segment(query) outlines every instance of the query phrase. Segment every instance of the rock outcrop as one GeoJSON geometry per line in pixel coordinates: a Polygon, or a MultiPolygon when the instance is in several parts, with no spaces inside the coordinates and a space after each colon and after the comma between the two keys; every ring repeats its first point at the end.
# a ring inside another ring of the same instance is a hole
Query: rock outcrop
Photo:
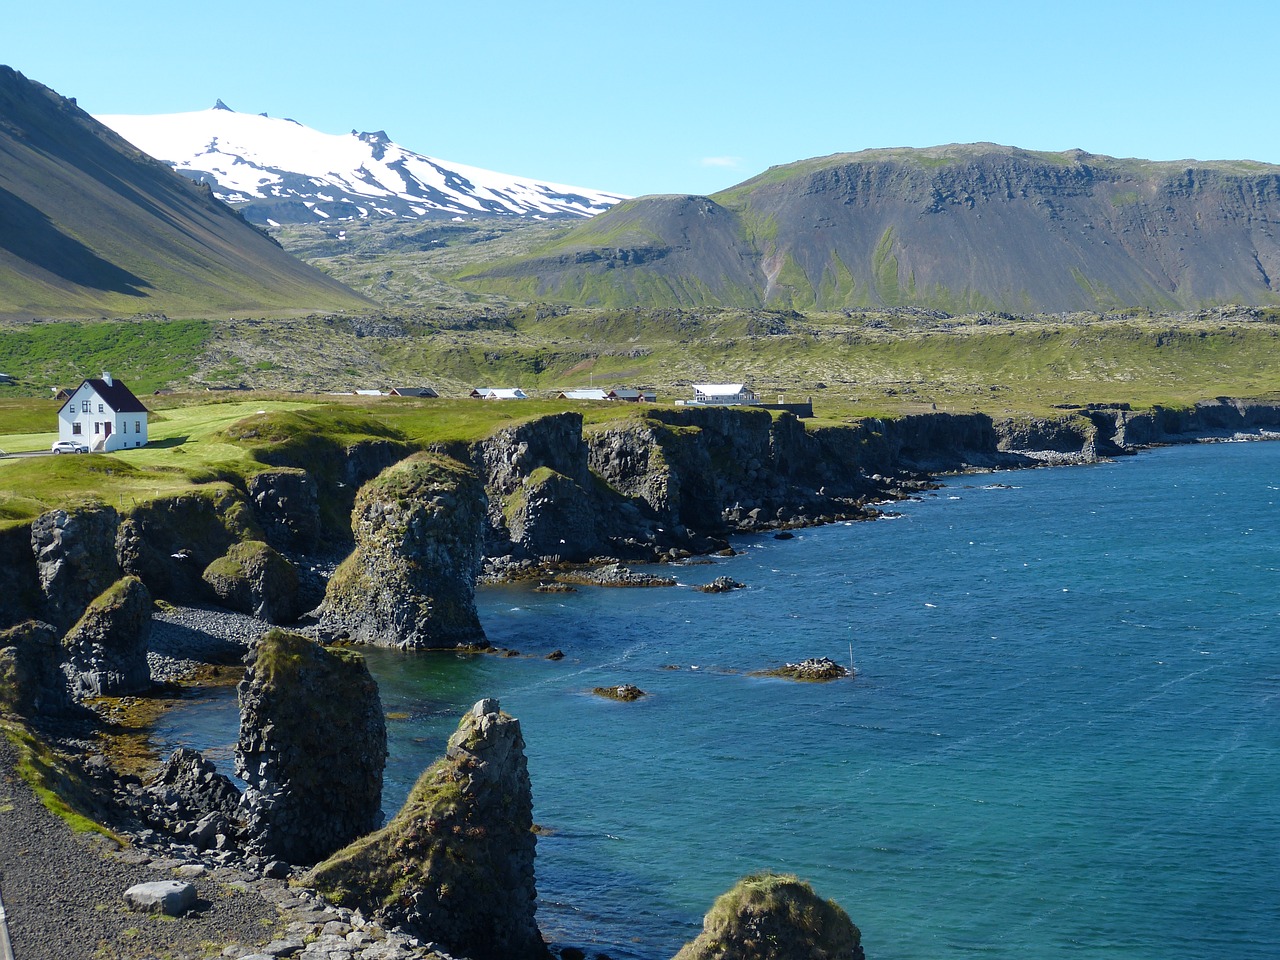
{"type": "Polygon", "coordinates": [[[54,716],[69,712],[72,704],[60,666],[61,652],[58,631],[50,624],[28,620],[0,633],[0,712],[12,712],[28,718],[54,716]]]}
{"type": "Polygon", "coordinates": [[[247,488],[258,521],[265,533],[268,542],[278,550],[295,550],[304,552],[314,549],[320,541],[321,531],[319,498],[316,484],[307,471],[299,468],[280,468],[261,472],[247,479],[247,488]]]}
{"type": "Polygon", "coordinates": [[[261,541],[244,541],[231,545],[226,554],[209,564],[203,572],[202,578],[223,606],[278,624],[291,622],[302,612],[299,597],[299,578],[293,565],[269,545],[261,541]]]}
{"type": "Polygon", "coordinates": [[[108,506],[96,505],[77,508],[73,511],[58,509],[41,514],[31,525],[31,548],[36,558],[40,588],[44,598],[44,618],[64,631],[79,618],[91,601],[121,576],[114,549],[119,519],[116,510],[108,506]]]}
{"type": "Polygon", "coordinates": [[[250,849],[261,857],[311,865],[379,825],[383,773],[386,757],[386,726],[377,687],[358,652],[326,649],[300,635],[274,629],[263,635],[250,651],[246,676],[238,688],[242,721],[236,751],[236,771],[247,783],[241,807],[252,837],[250,849]]]}
{"type": "Polygon", "coordinates": [[[0,628],[42,616],[45,598],[41,590],[37,565],[32,547],[31,524],[16,524],[0,528],[0,628]]]}
{"type": "Polygon", "coordinates": [[[72,693],[77,697],[114,696],[144,692],[151,684],[146,648],[150,637],[152,597],[148,589],[137,577],[127,576],[114,583],[90,603],[82,616],[61,641],[66,654],[62,667],[72,693]]]}
{"type": "Polygon", "coordinates": [[[549,956],[535,921],[536,900],[531,791],[519,722],[500,712],[497,700],[482,700],[465,716],[449,742],[447,754],[421,776],[401,811],[386,828],[349,846],[315,868],[305,881],[339,904],[358,909],[441,945],[448,953],[478,960],[543,960],[549,956]]]}
{"type": "Polygon", "coordinates": [[[764,873],[746,877],[717,900],[704,919],[703,932],[679,951],[675,960],[864,960],[860,931],[836,902],[821,899],[809,885],[792,876],[764,873]]]}
{"type": "Polygon", "coordinates": [[[233,543],[246,540],[261,540],[263,536],[254,518],[252,509],[242,493],[228,484],[214,482],[190,494],[156,499],[137,506],[120,525],[115,544],[120,566],[124,572],[140,577],[156,596],[179,603],[200,603],[207,595],[207,587],[201,577],[208,565],[225,554],[233,543]]]}
{"type": "Polygon", "coordinates": [[[454,460],[436,453],[419,453],[391,467],[359,490],[352,517],[356,548],[329,580],[320,625],[329,635],[357,642],[404,648],[443,648],[486,644],[474,603],[475,581],[481,566],[485,510],[485,492],[474,473],[454,460]]]}

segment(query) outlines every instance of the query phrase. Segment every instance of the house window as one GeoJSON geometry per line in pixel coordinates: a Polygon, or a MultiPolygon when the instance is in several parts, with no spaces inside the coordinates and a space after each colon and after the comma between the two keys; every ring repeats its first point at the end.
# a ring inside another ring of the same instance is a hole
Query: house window
{"type": "Polygon", "coordinates": [[[123,433],[127,433],[127,421],[122,421],[122,431],[123,433]]]}
{"type": "Polygon", "coordinates": [[[73,422],[72,425],[72,434],[77,436],[82,434],[82,424],[79,422],[73,422]]]}
{"type": "Polygon", "coordinates": [[[135,432],[140,434],[141,430],[140,425],[140,421],[135,420],[135,432]]]}
{"type": "Polygon", "coordinates": [[[95,435],[99,434],[101,425],[99,422],[94,422],[94,431],[95,435]]]}
{"type": "Polygon", "coordinates": [[[82,413],[86,413],[90,412],[90,402],[86,399],[82,401],[82,413]]]}
{"type": "Polygon", "coordinates": [[[104,406],[101,402],[98,405],[98,412],[103,414],[104,410],[104,406]]]}

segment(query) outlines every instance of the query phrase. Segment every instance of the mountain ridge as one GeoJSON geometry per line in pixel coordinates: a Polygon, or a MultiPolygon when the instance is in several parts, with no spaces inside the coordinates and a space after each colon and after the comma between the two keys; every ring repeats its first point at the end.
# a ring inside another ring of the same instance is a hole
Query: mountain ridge
{"type": "Polygon", "coordinates": [[[277,243],[213,198],[209,191],[180,177],[94,120],[71,100],[5,66],[0,66],[0,315],[74,317],[166,312],[172,316],[201,316],[230,311],[286,313],[365,308],[371,303],[341,284],[284,252],[277,243]]]}
{"type": "Polygon", "coordinates": [[[502,217],[549,219],[587,217],[597,214],[624,197],[618,194],[501,173],[416,153],[396,143],[382,130],[335,135],[323,133],[291,119],[235,112],[219,99],[212,109],[185,113],[154,115],[102,115],[97,118],[145,152],[165,162],[190,179],[211,184],[215,196],[239,210],[252,223],[272,225],[358,218],[463,219],[502,217]]]}
{"type": "Polygon", "coordinates": [[[710,196],[660,195],[625,201],[523,257],[462,271],[454,278],[467,289],[585,305],[726,306],[832,310],[867,307],[919,306],[956,312],[991,309],[1036,312],[1140,306],[1180,310],[1213,303],[1280,303],[1280,240],[1272,226],[1280,219],[1280,167],[1249,161],[1153,161],[1111,158],[1076,150],[1050,154],[991,144],[959,144],[927,148],[896,148],[839,154],[782,164],[710,196]]]}

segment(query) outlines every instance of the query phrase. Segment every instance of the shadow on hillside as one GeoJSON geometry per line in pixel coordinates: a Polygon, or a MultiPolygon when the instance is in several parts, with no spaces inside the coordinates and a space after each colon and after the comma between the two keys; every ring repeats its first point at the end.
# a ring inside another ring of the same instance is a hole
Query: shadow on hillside
{"type": "Polygon", "coordinates": [[[155,448],[164,449],[177,447],[186,443],[189,439],[189,435],[183,435],[160,440],[148,441],[147,448],[155,448]]]}
{"type": "Polygon", "coordinates": [[[141,297],[146,296],[144,289],[150,286],[145,280],[100,257],[87,246],[63,232],[40,210],[0,186],[0,223],[5,226],[0,232],[0,249],[68,283],[95,290],[141,297]]]}

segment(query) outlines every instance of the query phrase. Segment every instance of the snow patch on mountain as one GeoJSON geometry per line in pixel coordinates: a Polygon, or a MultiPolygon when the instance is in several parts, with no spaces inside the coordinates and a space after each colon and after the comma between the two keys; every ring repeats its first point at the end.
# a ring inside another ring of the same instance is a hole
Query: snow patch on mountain
{"type": "Polygon", "coordinates": [[[96,118],[142,150],[194,180],[208,183],[216,196],[239,209],[250,222],[273,224],[347,218],[392,217],[453,220],[492,217],[518,217],[544,219],[594,216],[627,196],[510,175],[414,153],[391,140],[384,131],[325,134],[290,119],[234,112],[219,100],[210,110],[164,115],[103,115],[96,118]]]}

